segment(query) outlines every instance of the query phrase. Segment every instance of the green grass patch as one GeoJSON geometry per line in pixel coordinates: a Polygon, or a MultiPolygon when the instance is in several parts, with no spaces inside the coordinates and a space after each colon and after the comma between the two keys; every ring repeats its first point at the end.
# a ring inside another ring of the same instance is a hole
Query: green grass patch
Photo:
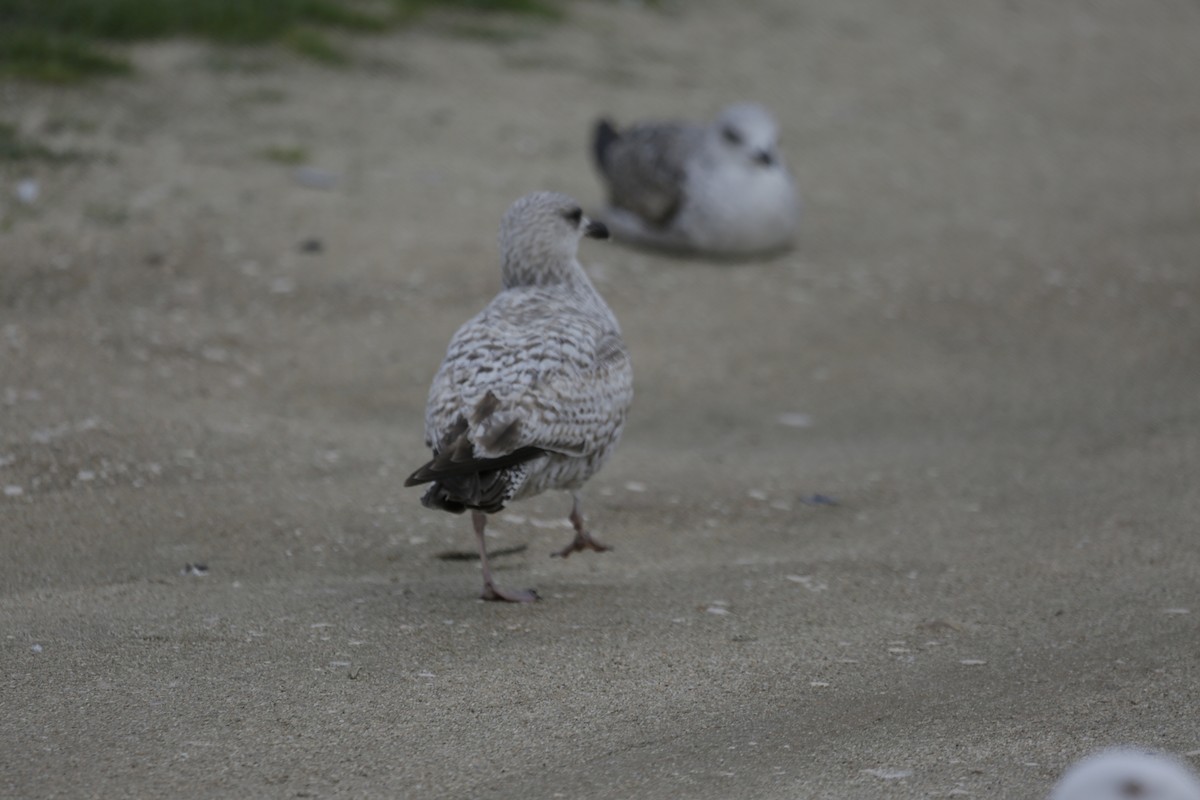
{"type": "Polygon", "coordinates": [[[286,32],[282,39],[283,43],[295,52],[328,65],[343,65],[349,61],[348,55],[330,42],[328,38],[321,32],[311,27],[295,27],[286,32]]]}
{"type": "Polygon", "coordinates": [[[419,12],[437,8],[492,13],[496,12],[521,14],[553,20],[561,19],[564,15],[561,3],[550,0],[414,0],[406,3],[401,0],[400,4],[415,7],[419,12]]]}
{"type": "Polygon", "coordinates": [[[47,35],[75,36],[116,41],[132,41],[180,35],[195,36],[230,43],[259,43],[277,39],[296,24],[308,23],[364,31],[382,30],[389,23],[386,5],[382,13],[369,11],[365,5],[344,0],[0,0],[0,19],[6,28],[37,31],[47,35]]]}
{"type": "Polygon", "coordinates": [[[561,0],[0,0],[0,73],[54,82],[77,81],[88,77],[121,74],[131,70],[127,61],[106,51],[104,45],[183,35],[228,44],[281,43],[311,58],[330,64],[344,63],[349,57],[322,34],[321,28],[368,34],[405,25],[428,11],[441,9],[486,13],[516,13],[550,19],[562,18],[561,0]]]}
{"type": "Polygon", "coordinates": [[[128,73],[131,69],[127,60],[107,53],[95,43],[75,34],[60,34],[29,28],[12,28],[3,22],[4,17],[0,14],[0,74],[32,79],[50,83],[66,83],[90,76],[108,76],[128,73]]]}
{"type": "Polygon", "coordinates": [[[282,165],[295,166],[303,164],[309,161],[309,154],[306,148],[299,146],[275,145],[266,148],[258,153],[262,158],[282,165]]]}
{"type": "Polygon", "coordinates": [[[64,162],[78,159],[80,155],[74,152],[61,152],[53,150],[37,142],[31,142],[20,136],[15,126],[0,123],[0,162],[38,161],[55,162],[64,162]]]}

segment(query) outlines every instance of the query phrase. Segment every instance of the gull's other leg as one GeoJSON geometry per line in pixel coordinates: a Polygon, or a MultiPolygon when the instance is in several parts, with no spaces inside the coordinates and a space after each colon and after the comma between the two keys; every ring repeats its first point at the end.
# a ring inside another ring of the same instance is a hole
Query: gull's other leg
{"type": "Polygon", "coordinates": [[[575,536],[571,543],[562,549],[552,554],[554,557],[568,558],[572,553],[590,549],[598,552],[609,551],[611,547],[603,544],[591,537],[584,527],[584,520],[580,510],[580,501],[578,493],[572,491],[573,505],[569,517],[575,531],[575,536]]]}

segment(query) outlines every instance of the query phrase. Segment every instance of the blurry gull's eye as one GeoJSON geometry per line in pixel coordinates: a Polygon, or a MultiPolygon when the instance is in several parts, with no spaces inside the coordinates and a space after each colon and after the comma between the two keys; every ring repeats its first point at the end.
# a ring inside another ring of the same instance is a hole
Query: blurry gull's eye
{"type": "Polygon", "coordinates": [[[1136,798],[1141,797],[1147,794],[1147,788],[1139,781],[1135,779],[1129,779],[1121,784],[1119,791],[1122,797],[1136,798]]]}
{"type": "Polygon", "coordinates": [[[721,129],[721,133],[724,139],[729,143],[736,146],[742,144],[743,139],[740,133],[732,127],[726,126],[721,129]]]}
{"type": "Polygon", "coordinates": [[[581,208],[576,207],[562,213],[565,219],[566,219],[574,225],[578,226],[581,222],[583,214],[581,208]]]}

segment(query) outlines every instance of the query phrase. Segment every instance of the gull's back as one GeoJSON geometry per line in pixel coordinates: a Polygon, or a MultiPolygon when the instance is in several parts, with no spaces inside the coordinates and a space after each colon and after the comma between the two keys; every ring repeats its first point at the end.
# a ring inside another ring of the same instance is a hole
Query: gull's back
{"type": "MultiPolygon", "coordinates": [[[[506,502],[551,488],[577,488],[607,460],[621,434],[632,397],[632,367],[615,317],[574,257],[579,234],[539,208],[524,209],[515,204],[516,219],[502,227],[504,287],[484,309],[457,330],[431,386],[426,409],[426,442],[436,455],[424,480],[436,480],[439,460],[451,471],[469,473],[473,464],[493,481],[489,512],[506,502]]],[[[571,206],[566,224],[583,225],[581,213],[571,206]]],[[[564,203],[562,195],[533,196],[545,204],[564,203]]]]}

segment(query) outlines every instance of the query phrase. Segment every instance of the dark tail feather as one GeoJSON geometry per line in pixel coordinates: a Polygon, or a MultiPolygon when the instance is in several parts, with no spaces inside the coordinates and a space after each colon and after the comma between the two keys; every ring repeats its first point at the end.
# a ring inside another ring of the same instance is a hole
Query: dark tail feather
{"type": "Polygon", "coordinates": [[[437,481],[429,486],[421,500],[422,505],[427,508],[444,510],[456,514],[462,514],[468,506],[463,502],[455,499],[448,490],[443,487],[437,481]]]}
{"type": "Polygon", "coordinates": [[[507,481],[503,477],[503,471],[488,472],[447,478],[433,482],[422,497],[421,502],[427,508],[444,510],[456,514],[462,513],[468,508],[477,509],[486,513],[496,513],[504,508],[507,481]]]}
{"type": "Polygon", "coordinates": [[[491,459],[463,458],[460,452],[465,449],[469,452],[469,442],[466,448],[456,446],[449,448],[419,468],[405,480],[404,486],[408,487],[420,484],[457,478],[467,478],[501,470],[539,457],[547,452],[540,448],[531,446],[520,448],[506,455],[491,459]]]}
{"type": "Polygon", "coordinates": [[[600,119],[595,124],[593,136],[593,155],[597,167],[602,173],[605,168],[606,154],[611,145],[620,138],[620,134],[610,121],[606,119],[600,119]]]}
{"type": "Polygon", "coordinates": [[[491,514],[503,509],[509,487],[508,468],[539,457],[546,452],[538,447],[524,447],[504,456],[492,459],[454,458],[455,452],[464,448],[451,447],[417,470],[405,482],[405,487],[425,483],[432,483],[420,501],[424,506],[459,513],[471,507],[491,514]]]}

